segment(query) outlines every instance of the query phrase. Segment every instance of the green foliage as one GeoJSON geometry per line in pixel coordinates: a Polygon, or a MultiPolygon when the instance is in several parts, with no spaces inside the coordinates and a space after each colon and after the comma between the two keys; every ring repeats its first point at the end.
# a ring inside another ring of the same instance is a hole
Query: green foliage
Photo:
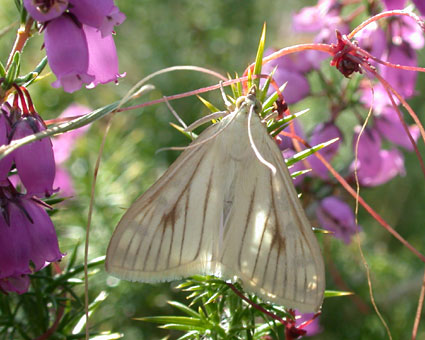
{"type": "MultiPolygon", "coordinates": [[[[191,294],[186,298],[191,300],[189,306],[176,301],[167,302],[187,316],[159,316],[136,318],[137,320],[161,324],[161,328],[187,332],[178,338],[179,340],[188,339],[263,339],[267,335],[272,336],[272,340],[283,336],[283,325],[278,321],[270,319],[262,311],[247,303],[234,293],[228,283],[210,276],[194,276],[177,287],[191,294]]],[[[282,309],[276,306],[264,303],[254,295],[248,295],[251,301],[281,318],[291,318],[291,316],[282,309]]],[[[242,292],[240,284],[235,284],[235,288],[242,292]]]]}

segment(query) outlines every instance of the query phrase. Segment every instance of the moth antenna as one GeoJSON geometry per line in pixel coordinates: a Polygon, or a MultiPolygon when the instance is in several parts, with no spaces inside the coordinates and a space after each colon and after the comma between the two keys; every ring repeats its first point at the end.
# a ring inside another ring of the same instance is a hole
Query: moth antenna
{"type": "Polygon", "coordinates": [[[167,98],[168,97],[164,96],[163,97],[168,108],[180,124],[185,130],[187,129],[187,125],[186,124],[183,120],[173,108],[167,99],[167,98]]]}
{"type": "Polygon", "coordinates": [[[251,123],[252,115],[254,111],[254,107],[253,104],[250,108],[248,116],[248,135],[250,143],[251,146],[258,160],[272,171],[273,175],[275,175],[277,171],[274,165],[264,159],[258,150],[254,142],[252,135],[251,127],[251,123]]]}
{"type": "Polygon", "coordinates": [[[192,148],[197,147],[213,139],[223,132],[230,124],[234,119],[235,119],[236,115],[233,115],[220,131],[219,130],[209,137],[204,140],[200,142],[194,143],[187,146],[181,147],[171,147],[161,148],[156,151],[156,154],[163,151],[174,150],[184,150],[192,148]]]}
{"type": "Polygon", "coordinates": [[[217,112],[214,112],[197,120],[193,123],[192,124],[185,128],[185,132],[191,132],[198,127],[210,121],[211,120],[216,119],[224,115],[226,115],[229,113],[226,111],[221,111],[217,112]]]}
{"type": "Polygon", "coordinates": [[[223,83],[223,81],[220,81],[220,91],[224,102],[228,110],[231,111],[233,110],[234,106],[228,99],[224,90],[223,83]]]}

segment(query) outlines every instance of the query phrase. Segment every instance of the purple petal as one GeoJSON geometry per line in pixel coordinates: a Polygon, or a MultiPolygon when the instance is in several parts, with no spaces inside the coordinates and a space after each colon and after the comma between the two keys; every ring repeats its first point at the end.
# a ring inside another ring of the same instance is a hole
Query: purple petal
{"type": "Polygon", "coordinates": [[[26,216],[21,213],[23,217],[21,223],[25,223],[31,243],[31,252],[30,257],[35,266],[35,271],[37,271],[44,267],[49,263],[59,261],[63,256],[59,249],[57,236],[52,222],[48,214],[41,206],[30,199],[23,199],[22,201],[23,207],[32,220],[32,224],[26,216]]]}
{"type": "MultiPolygon", "coordinates": [[[[305,325],[302,329],[306,331],[306,336],[312,336],[321,333],[323,330],[321,326],[320,325],[319,319],[317,316],[313,321],[306,326],[305,325]]],[[[315,313],[306,313],[302,314],[297,311],[296,314],[297,318],[296,319],[296,325],[297,327],[301,326],[304,322],[307,322],[311,320],[315,315],[315,313]]]]}
{"type": "Polygon", "coordinates": [[[113,0],[69,0],[72,5],[69,11],[76,16],[81,23],[95,28],[101,31],[103,37],[105,37],[112,34],[114,27],[122,23],[126,18],[114,4],[113,0]]]}
{"type": "MultiPolygon", "coordinates": [[[[387,80],[390,85],[396,90],[406,99],[415,95],[415,87],[417,76],[417,72],[408,71],[389,67],[383,67],[381,74],[383,78],[387,80]]],[[[399,46],[391,45],[387,59],[390,63],[397,64],[408,66],[417,66],[417,59],[416,52],[407,44],[405,43],[399,46]]]]}
{"type": "MultiPolygon", "coordinates": [[[[52,139],[53,147],[55,158],[56,164],[62,163],[68,159],[74,147],[76,141],[83,135],[87,132],[91,125],[86,125],[82,127],[65,133],[52,139]]],[[[77,117],[85,114],[91,111],[91,109],[85,106],[77,104],[71,104],[58,118],[73,117],[77,117]]]]}
{"type": "MultiPolygon", "coordinates": [[[[380,134],[390,141],[395,144],[403,147],[410,151],[413,151],[413,146],[408,136],[405,131],[403,126],[395,110],[391,107],[387,107],[384,111],[377,115],[376,116],[375,123],[376,127],[380,134]]],[[[420,133],[419,128],[415,125],[409,126],[409,130],[414,140],[417,141],[420,133]]]]}
{"type": "MultiPolygon", "coordinates": [[[[333,143],[318,151],[325,159],[325,160],[330,161],[338,151],[341,141],[342,135],[338,127],[332,123],[321,123],[313,130],[310,143],[313,146],[326,142],[335,138],[340,138],[339,140],[333,143]]],[[[316,175],[323,179],[329,179],[329,171],[326,167],[316,156],[313,155],[307,159],[313,170],[312,175],[316,175]]]]}
{"type": "MultiPolygon", "coordinates": [[[[365,179],[361,179],[360,183],[365,186],[370,186],[370,187],[382,185],[398,175],[405,175],[404,160],[403,155],[396,148],[391,150],[381,150],[379,154],[380,161],[381,165],[380,170],[372,177],[365,179]]],[[[359,178],[360,181],[360,175],[359,178]]]]}
{"type": "Polygon", "coordinates": [[[63,16],[48,23],[45,34],[45,46],[49,64],[53,72],[58,79],[51,85],[56,88],[62,86],[66,92],[73,92],[79,89],[83,83],[87,84],[93,81],[94,77],[87,74],[89,63],[89,53],[86,38],[82,28],[78,27],[76,23],[67,16],[63,16]]]}
{"type": "MultiPolygon", "coordinates": [[[[385,89],[381,83],[377,83],[377,84],[373,86],[373,91],[368,84],[361,87],[361,97],[360,101],[368,108],[373,108],[374,112],[379,113],[385,110],[387,107],[392,105],[392,104],[385,89]]],[[[394,97],[394,102],[398,105],[399,102],[398,99],[394,97]]]]}
{"type": "Polygon", "coordinates": [[[60,166],[57,166],[56,170],[56,174],[55,178],[54,185],[55,188],[59,188],[59,192],[61,196],[68,197],[73,197],[75,194],[75,192],[72,179],[70,175],[66,169],[60,166]]]}
{"type": "MultiPolygon", "coordinates": [[[[7,119],[3,113],[0,113],[0,146],[8,144],[8,134],[10,131],[10,127],[7,119]]],[[[0,160],[0,181],[6,180],[7,178],[12,165],[13,160],[13,156],[9,155],[7,155],[7,156],[0,160]]]]}
{"type": "Polygon", "coordinates": [[[355,222],[355,217],[352,208],[347,204],[338,198],[333,196],[331,196],[322,200],[319,204],[316,210],[316,215],[322,228],[326,229],[333,232],[335,237],[340,239],[348,245],[351,241],[351,237],[358,231],[355,222]]]}
{"type": "Polygon", "coordinates": [[[364,49],[374,56],[374,57],[381,58],[385,49],[387,46],[386,38],[384,30],[380,28],[376,22],[370,24],[360,31],[355,37],[358,42],[360,47],[364,49]]]}
{"type": "Polygon", "coordinates": [[[31,245],[29,236],[24,224],[20,223],[20,220],[17,220],[15,216],[15,212],[17,208],[14,204],[9,204],[10,220],[9,225],[7,224],[2,215],[0,215],[0,279],[2,279],[10,276],[14,276],[32,273],[29,266],[31,245]]]}
{"type": "MultiPolygon", "coordinates": [[[[353,161],[352,170],[357,164],[357,173],[360,183],[367,183],[373,179],[377,175],[381,169],[381,160],[380,156],[381,143],[381,139],[377,131],[378,130],[366,128],[362,134],[358,143],[358,156],[357,163],[353,161]]],[[[358,139],[360,127],[359,126],[355,128],[355,133],[353,137],[353,148],[355,151],[356,144],[358,139]]]]}
{"type": "Polygon", "coordinates": [[[22,294],[27,292],[30,284],[30,280],[28,276],[29,275],[16,275],[18,276],[13,276],[2,279],[0,279],[0,289],[5,290],[3,291],[15,292],[19,294],[22,294]]]}
{"type": "Polygon", "coordinates": [[[103,38],[98,30],[89,26],[83,26],[83,27],[87,40],[89,48],[89,62],[88,73],[96,77],[88,87],[95,87],[98,83],[104,84],[113,81],[117,81],[118,78],[123,76],[126,74],[120,74],[118,70],[118,59],[115,44],[112,35],[107,36],[103,38]]]}
{"type": "MultiPolygon", "coordinates": [[[[27,190],[27,195],[50,196],[54,191],[52,187],[55,175],[55,163],[52,145],[50,138],[44,138],[23,146],[13,152],[13,156],[18,173],[21,180],[27,190]]],[[[28,117],[17,122],[12,139],[15,140],[25,137],[39,131],[45,130],[45,128],[35,117],[28,117]]]]}
{"type": "MultiPolygon", "coordinates": [[[[281,150],[285,150],[289,148],[293,148],[293,143],[291,138],[283,135],[284,134],[279,134],[276,139],[276,141],[278,145],[281,150]]],[[[305,139],[305,135],[300,123],[297,119],[295,119],[291,122],[293,122],[294,130],[295,134],[299,136],[304,139],[305,139]]],[[[290,125],[283,130],[284,131],[290,133],[292,132],[290,125]]]]}
{"type": "Polygon", "coordinates": [[[45,22],[53,19],[58,17],[67,9],[68,5],[68,0],[62,0],[44,1],[45,5],[36,5],[41,1],[31,0],[25,0],[23,1],[25,9],[27,10],[31,17],[40,22],[45,22]]]}
{"type": "Polygon", "coordinates": [[[387,11],[388,10],[402,9],[405,7],[406,1],[407,0],[383,0],[385,6],[387,11]]]}
{"type": "Polygon", "coordinates": [[[421,0],[412,0],[416,7],[422,15],[425,15],[425,1],[421,0]]]}

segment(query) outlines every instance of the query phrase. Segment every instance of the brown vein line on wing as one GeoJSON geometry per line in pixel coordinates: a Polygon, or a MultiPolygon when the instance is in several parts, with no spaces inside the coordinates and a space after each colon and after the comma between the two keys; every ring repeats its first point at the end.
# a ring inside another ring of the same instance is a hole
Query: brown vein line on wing
{"type": "MultiPolygon", "coordinates": [[[[197,171],[199,166],[203,159],[204,155],[203,153],[195,167],[191,176],[185,186],[180,195],[176,201],[174,206],[172,210],[174,210],[184,192],[186,191],[190,184],[197,171]]],[[[146,263],[149,258],[152,246],[154,240],[156,235],[156,231],[155,231],[150,241],[143,263],[143,270],[145,270],[146,263]]],[[[166,182],[160,187],[162,187],[167,184],[171,181],[173,177],[171,175],[166,182]]],[[[150,203],[152,203],[154,199],[158,196],[158,190],[155,195],[151,198],[150,203]]],[[[140,242],[137,253],[138,253],[141,248],[142,244],[142,242],[140,242]]],[[[161,237],[161,244],[164,233],[164,230],[161,237]]],[[[161,220],[161,222],[164,217],[164,215],[161,220]]]]}
{"type": "Polygon", "coordinates": [[[212,184],[213,179],[213,175],[215,167],[214,168],[214,163],[213,161],[213,166],[209,175],[209,180],[203,207],[203,211],[202,226],[200,235],[200,239],[197,251],[193,259],[194,260],[199,256],[200,250],[201,249],[203,240],[205,225],[206,214],[208,206],[208,201],[209,201],[212,184]]]}
{"type": "Polygon", "coordinates": [[[256,182],[252,191],[251,196],[248,212],[245,224],[243,236],[241,242],[241,244],[239,248],[238,259],[238,263],[240,272],[242,272],[241,259],[242,251],[244,247],[244,244],[249,223],[250,223],[252,210],[254,203],[255,199],[255,195],[257,187],[257,179],[256,182]]]}
{"type": "MultiPolygon", "coordinates": [[[[272,209],[275,213],[275,228],[271,246],[269,251],[270,253],[275,245],[275,242],[278,242],[278,247],[276,263],[276,267],[274,273],[273,286],[273,292],[274,292],[279,262],[281,255],[281,248],[283,245],[285,256],[285,272],[284,285],[286,288],[287,280],[287,270],[289,266],[287,262],[288,258],[286,243],[286,238],[281,233],[281,231],[284,232],[284,221],[280,221],[278,212],[280,208],[276,204],[274,193],[272,189],[271,196],[272,209]]],[[[270,188],[274,187],[273,183],[273,179],[275,175],[269,174],[270,182],[270,188]]]]}
{"type": "MultiPolygon", "coordinates": [[[[139,230],[140,232],[139,227],[142,223],[144,221],[145,217],[149,215],[149,213],[154,208],[152,207],[148,207],[144,212],[144,213],[141,219],[137,222],[137,227],[135,228],[134,229],[133,236],[130,241],[127,247],[126,248],[125,253],[122,259],[121,266],[122,267],[124,267],[124,263],[128,260],[129,251],[131,248],[132,244],[136,238],[134,236],[139,230]]],[[[134,268],[134,264],[137,258],[137,256],[133,256],[132,261],[133,259],[133,263],[130,267],[125,267],[125,269],[130,269],[134,268]]],[[[132,222],[135,223],[136,223],[136,222],[132,222]]]]}
{"type": "Polygon", "coordinates": [[[261,237],[259,246],[257,252],[254,266],[251,277],[251,280],[253,280],[257,265],[259,257],[263,243],[264,236],[266,231],[270,216],[271,212],[271,209],[269,209],[268,212],[267,217],[264,224],[263,231],[261,237]]]}
{"type": "MultiPolygon", "coordinates": [[[[298,240],[301,244],[301,248],[303,255],[302,254],[304,262],[306,262],[305,244],[308,248],[308,253],[310,253],[306,255],[312,256],[313,254],[312,248],[313,246],[306,234],[302,221],[302,217],[299,215],[299,211],[296,208],[297,202],[294,200],[298,200],[298,197],[291,194],[289,185],[292,185],[292,183],[288,183],[285,181],[284,172],[281,170],[280,175],[285,185],[284,184],[285,193],[288,199],[289,204],[291,205],[291,209],[293,213],[295,223],[298,228],[298,230],[303,237],[298,240]]],[[[307,292],[307,287],[308,285],[307,268],[305,264],[303,268],[305,280],[304,283],[304,294],[303,301],[305,301],[307,292]]],[[[282,167],[283,165],[278,162],[278,166],[283,170],[282,167]]]]}

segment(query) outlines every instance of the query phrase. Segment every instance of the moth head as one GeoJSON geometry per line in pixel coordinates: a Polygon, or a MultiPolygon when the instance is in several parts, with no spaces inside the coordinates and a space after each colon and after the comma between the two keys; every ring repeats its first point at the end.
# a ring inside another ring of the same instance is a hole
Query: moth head
{"type": "Polygon", "coordinates": [[[254,111],[258,114],[262,111],[262,104],[256,97],[257,88],[254,84],[250,89],[247,95],[239,97],[236,101],[236,108],[238,109],[244,105],[246,105],[249,107],[254,107],[254,111]]]}

